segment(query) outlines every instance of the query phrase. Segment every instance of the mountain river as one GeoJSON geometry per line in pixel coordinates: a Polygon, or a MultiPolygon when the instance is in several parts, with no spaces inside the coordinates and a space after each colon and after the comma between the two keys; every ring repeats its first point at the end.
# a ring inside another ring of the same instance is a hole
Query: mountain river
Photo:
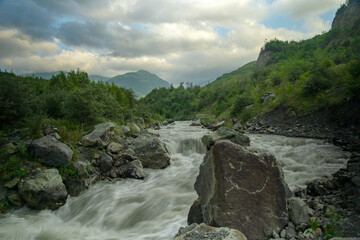
{"type": "MultiPolygon", "coordinates": [[[[200,139],[208,131],[199,127],[190,126],[190,122],[177,122],[159,130],[161,140],[165,142],[171,156],[171,165],[163,170],[157,170],[145,169],[147,176],[144,180],[128,179],[113,183],[107,182],[100,182],[77,197],[69,197],[67,203],[57,211],[36,211],[25,208],[13,211],[7,214],[0,214],[0,239],[8,240],[110,240],[173,239],[180,227],[186,225],[187,214],[192,203],[197,197],[193,187],[203,158],[206,151],[200,139]]],[[[296,187],[304,187],[309,181],[323,176],[330,175],[346,165],[348,155],[339,148],[320,140],[306,139],[267,135],[250,135],[251,144],[249,148],[261,152],[271,153],[275,155],[283,169],[286,181],[292,190],[296,187]]]]}

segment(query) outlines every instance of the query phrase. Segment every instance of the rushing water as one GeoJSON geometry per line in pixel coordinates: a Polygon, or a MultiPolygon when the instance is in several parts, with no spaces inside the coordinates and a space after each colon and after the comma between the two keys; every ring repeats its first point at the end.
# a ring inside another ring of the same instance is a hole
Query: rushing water
{"type": "MultiPolygon", "coordinates": [[[[70,197],[65,205],[56,211],[34,211],[25,208],[0,216],[0,239],[23,240],[68,240],[85,239],[89,240],[146,239],[173,239],[180,226],[186,225],[187,214],[192,203],[197,197],[193,187],[198,172],[199,166],[202,161],[205,151],[200,139],[207,131],[198,127],[189,126],[189,122],[176,122],[176,124],[166,126],[159,131],[162,140],[166,143],[171,156],[171,165],[164,170],[154,170],[146,169],[147,176],[145,181],[129,179],[114,183],[99,183],[78,197],[70,197]]],[[[284,170],[286,180],[292,188],[297,185],[302,186],[308,181],[321,176],[330,174],[345,165],[346,159],[340,149],[321,141],[308,139],[298,139],[264,135],[250,135],[252,143],[250,148],[254,148],[260,151],[274,153],[284,170]]]]}

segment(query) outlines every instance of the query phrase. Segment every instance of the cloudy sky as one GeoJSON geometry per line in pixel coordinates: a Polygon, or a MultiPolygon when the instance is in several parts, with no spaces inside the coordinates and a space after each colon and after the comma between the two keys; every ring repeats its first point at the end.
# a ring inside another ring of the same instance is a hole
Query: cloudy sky
{"type": "Polygon", "coordinates": [[[344,0],[140,0],[0,0],[0,69],[12,69],[16,73],[49,72],[61,70],[67,71],[79,68],[91,74],[96,74],[110,77],[130,71],[147,70],[174,84],[181,82],[195,82],[212,80],[224,73],[231,71],[250,61],[256,60],[261,47],[266,39],[298,40],[306,39],[329,29],[337,8],[342,4],[344,0]]]}

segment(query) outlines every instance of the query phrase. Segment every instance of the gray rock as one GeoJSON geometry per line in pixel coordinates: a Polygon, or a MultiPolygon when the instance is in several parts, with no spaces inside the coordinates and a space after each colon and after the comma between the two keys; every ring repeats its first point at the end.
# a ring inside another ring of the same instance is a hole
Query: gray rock
{"type": "Polygon", "coordinates": [[[6,188],[11,189],[15,188],[20,181],[20,179],[21,178],[17,177],[8,182],[4,185],[6,188]]]}
{"type": "Polygon", "coordinates": [[[233,125],[233,129],[236,131],[240,131],[243,130],[243,126],[239,120],[238,122],[237,122],[233,125]]]}
{"type": "Polygon", "coordinates": [[[135,156],[142,162],[143,166],[147,168],[162,169],[166,167],[170,164],[170,158],[167,150],[165,144],[160,141],[157,137],[151,134],[147,134],[146,132],[142,132],[133,142],[130,146],[135,152],[135,156]]]}
{"type": "Polygon", "coordinates": [[[51,136],[58,140],[62,139],[61,138],[59,134],[55,132],[56,133],[49,134],[49,136],[51,136]]]}
{"type": "Polygon", "coordinates": [[[212,130],[216,131],[217,130],[225,124],[225,121],[220,121],[222,122],[219,122],[215,124],[212,126],[211,127],[212,130]]]}
{"type": "Polygon", "coordinates": [[[122,128],[121,129],[124,135],[127,136],[131,135],[131,131],[129,127],[124,125],[120,127],[122,128]]]}
{"type": "Polygon", "coordinates": [[[111,134],[109,133],[114,129],[115,125],[113,123],[109,122],[105,123],[99,124],[95,126],[93,131],[82,138],[82,144],[85,146],[94,146],[98,145],[102,146],[104,141],[105,142],[108,141],[111,134]]]}
{"type": "Polygon", "coordinates": [[[88,174],[88,170],[89,162],[78,161],[74,163],[73,164],[73,165],[78,176],[86,176],[88,174]]]}
{"type": "Polygon", "coordinates": [[[21,197],[17,191],[11,191],[7,194],[7,198],[10,203],[16,206],[22,206],[24,203],[21,197]]]}
{"type": "Polygon", "coordinates": [[[244,234],[239,231],[235,229],[231,229],[226,227],[215,228],[215,227],[208,226],[204,224],[196,225],[198,224],[193,224],[191,225],[180,229],[174,240],[203,240],[207,239],[216,240],[244,240],[248,239],[244,236],[244,234]]]}
{"type": "Polygon", "coordinates": [[[120,153],[123,148],[124,147],[120,144],[119,143],[111,142],[107,147],[107,152],[110,154],[116,154],[120,153]]]}
{"type": "Polygon", "coordinates": [[[137,179],[144,179],[145,177],[145,175],[141,161],[137,160],[135,160],[123,166],[122,167],[122,177],[132,178],[137,179]]]}
{"type": "Polygon", "coordinates": [[[274,97],[275,99],[275,94],[271,93],[267,93],[263,95],[259,98],[259,99],[261,103],[265,103],[270,102],[274,97]]]}
{"type": "Polygon", "coordinates": [[[145,127],[145,122],[143,118],[137,118],[139,119],[134,119],[134,122],[142,129],[146,128],[145,127]]]}
{"type": "Polygon", "coordinates": [[[250,144],[250,139],[246,136],[232,129],[224,127],[221,127],[221,128],[214,132],[203,136],[202,141],[209,150],[211,146],[215,144],[215,142],[222,140],[229,140],[234,143],[237,144],[244,146],[249,146],[250,144]]]}
{"type": "Polygon", "coordinates": [[[47,169],[38,172],[22,181],[18,185],[19,192],[21,196],[25,201],[28,206],[35,209],[43,209],[48,208],[53,210],[65,204],[68,194],[60,176],[57,169],[47,169]]]}
{"type": "Polygon", "coordinates": [[[55,167],[61,167],[67,164],[72,160],[73,152],[68,146],[51,136],[44,136],[44,137],[32,141],[29,146],[29,150],[34,153],[35,156],[43,160],[43,163],[48,166],[55,167]]]}
{"type": "Polygon", "coordinates": [[[88,187],[88,183],[86,180],[82,179],[77,179],[73,178],[75,179],[68,179],[64,180],[64,185],[65,183],[66,189],[67,191],[70,196],[78,196],[81,192],[85,191],[88,187]]]}
{"type": "Polygon", "coordinates": [[[190,125],[191,126],[202,126],[201,122],[199,121],[201,120],[197,120],[193,121],[190,125]]]}
{"type": "Polygon", "coordinates": [[[130,126],[133,131],[133,132],[137,134],[141,132],[141,130],[135,123],[131,123],[130,126]]]}
{"type": "Polygon", "coordinates": [[[308,223],[310,219],[308,211],[308,207],[307,204],[300,198],[294,197],[288,199],[289,209],[289,216],[291,221],[296,225],[298,225],[302,223],[308,223]]]}
{"type": "Polygon", "coordinates": [[[4,144],[6,145],[1,146],[1,150],[9,154],[13,154],[17,152],[16,148],[14,144],[10,142],[11,143],[4,144]]]}
{"type": "Polygon", "coordinates": [[[52,134],[56,132],[53,127],[49,125],[46,125],[42,127],[42,131],[44,136],[46,136],[52,134]]]}
{"type": "Polygon", "coordinates": [[[283,178],[283,174],[275,159],[272,155],[256,155],[249,152],[239,145],[226,141],[219,141],[208,151],[200,168],[200,172],[195,183],[195,189],[200,199],[204,223],[214,226],[221,226],[238,229],[242,232],[250,239],[266,239],[270,237],[273,231],[278,232],[286,226],[288,222],[288,215],[286,203],[286,199],[289,195],[290,191],[283,178]]]}
{"type": "Polygon", "coordinates": [[[198,199],[194,201],[189,211],[187,220],[188,224],[196,223],[200,223],[204,222],[203,220],[203,216],[201,204],[200,199],[198,199]]]}
{"type": "Polygon", "coordinates": [[[104,173],[110,170],[113,166],[113,161],[112,157],[105,153],[100,153],[100,158],[98,159],[99,167],[100,171],[103,173],[104,173]]]}

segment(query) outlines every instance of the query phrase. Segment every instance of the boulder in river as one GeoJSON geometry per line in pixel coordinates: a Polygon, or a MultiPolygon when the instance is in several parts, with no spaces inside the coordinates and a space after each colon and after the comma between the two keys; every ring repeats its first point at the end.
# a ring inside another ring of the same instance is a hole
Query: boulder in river
{"type": "Polygon", "coordinates": [[[191,225],[184,228],[180,228],[180,229],[174,240],[203,240],[207,239],[218,240],[244,240],[248,239],[244,236],[244,234],[239,231],[235,229],[232,229],[225,227],[216,228],[211,226],[207,226],[206,224],[201,224],[199,225],[195,223],[191,225]]]}
{"type": "Polygon", "coordinates": [[[93,131],[82,138],[82,142],[84,146],[94,146],[99,145],[101,146],[109,139],[110,133],[114,128],[115,127],[114,123],[108,122],[100,124],[99,124],[95,126],[93,131]]]}
{"type": "Polygon", "coordinates": [[[248,137],[232,129],[225,127],[221,127],[216,131],[207,135],[203,136],[202,141],[209,150],[211,146],[215,144],[215,142],[222,140],[229,140],[234,143],[237,144],[244,146],[248,146],[250,145],[250,141],[248,137]]]}
{"type": "Polygon", "coordinates": [[[47,169],[45,170],[41,170],[32,175],[28,177],[23,181],[18,184],[18,189],[21,196],[25,201],[28,206],[35,209],[43,209],[48,208],[54,210],[65,204],[68,194],[57,169],[47,169]]]}
{"type": "MultiPolygon", "coordinates": [[[[234,228],[242,232],[250,239],[266,239],[270,237],[273,231],[278,232],[286,226],[288,222],[288,216],[286,200],[289,195],[290,191],[283,178],[283,174],[274,157],[266,154],[258,155],[253,154],[239,145],[226,140],[222,140],[217,142],[207,153],[200,167],[200,171],[195,183],[195,189],[199,197],[201,207],[201,211],[196,211],[202,214],[203,222],[209,225],[234,228]]],[[[200,219],[202,218],[193,216],[192,219],[200,219]]]]}
{"type": "Polygon", "coordinates": [[[44,137],[32,141],[29,145],[29,150],[34,153],[35,156],[43,160],[43,164],[54,167],[61,167],[67,164],[72,160],[73,152],[68,146],[51,136],[44,136],[44,137]]]}
{"type": "Polygon", "coordinates": [[[160,141],[157,137],[151,134],[145,132],[141,132],[141,133],[133,142],[130,146],[135,152],[135,156],[141,161],[143,166],[147,168],[162,169],[166,167],[170,164],[170,158],[167,150],[165,144],[160,141]]]}

